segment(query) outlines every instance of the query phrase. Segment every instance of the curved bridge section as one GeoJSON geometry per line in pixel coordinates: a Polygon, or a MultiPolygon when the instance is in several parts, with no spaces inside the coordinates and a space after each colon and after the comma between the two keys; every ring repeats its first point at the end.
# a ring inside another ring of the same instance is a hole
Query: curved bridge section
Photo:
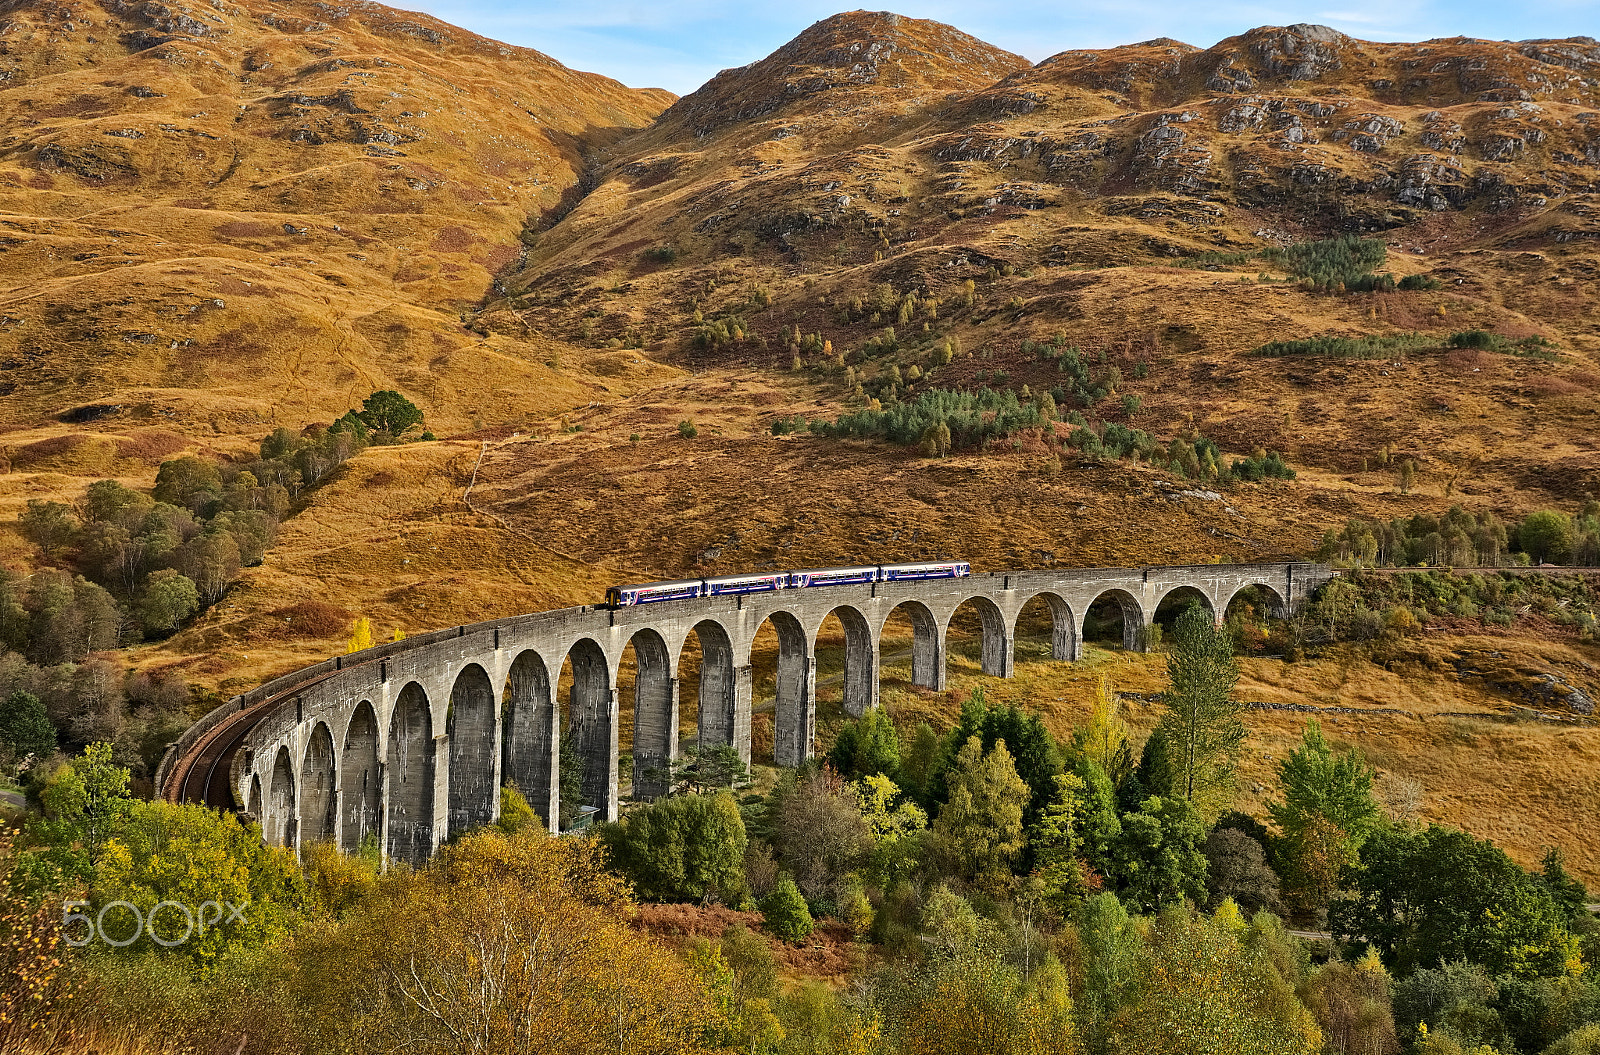
{"type": "Polygon", "coordinates": [[[663,791],[655,772],[678,755],[680,707],[695,706],[700,745],[731,745],[749,762],[753,695],[751,652],[759,629],[770,622],[778,639],[774,755],[779,765],[794,766],[813,754],[816,641],[825,618],[835,615],[845,629],[843,705],[854,716],[878,705],[880,638],[893,611],[904,610],[913,626],[912,681],[937,691],[946,685],[946,631],[958,608],[971,604],[981,616],[983,673],[1011,677],[1017,620],[1028,602],[1043,597],[1053,617],[1052,656],[1064,662],[1081,658],[1085,617],[1096,601],[1113,600],[1122,610],[1125,647],[1137,648],[1163,599],[1175,595],[1194,599],[1221,619],[1237,592],[1258,585],[1280,615],[1295,612],[1333,573],[1325,564],[1283,564],[997,572],[950,580],[828,587],[658,603],[614,610],[599,606],[564,609],[465,626],[378,646],[281,677],[215,710],[169,748],[156,777],[164,798],[245,810],[259,820],[270,844],[291,847],[328,838],[351,850],[374,838],[389,858],[420,863],[446,838],[497,818],[500,786],[513,780],[552,831],[559,823],[563,760],[579,769],[582,801],[607,820],[619,815],[619,678],[624,652],[633,646],[633,793],[647,798],[663,791]],[[679,700],[679,660],[691,632],[702,648],[697,700],[679,700]]]}

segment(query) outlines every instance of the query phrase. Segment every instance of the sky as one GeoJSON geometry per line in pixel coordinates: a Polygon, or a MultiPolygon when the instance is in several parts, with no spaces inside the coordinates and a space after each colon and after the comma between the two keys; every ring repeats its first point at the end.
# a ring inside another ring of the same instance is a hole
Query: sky
{"type": "MultiPolygon", "coordinates": [[[[1283,3],[1224,0],[1177,3],[1166,0],[1009,0],[1003,3],[980,0],[902,0],[890,8],[903,15],[938,20],[1036,62],[1065,49],[1111,47],[1166,35],[1203,48],[1255,26],[1318,22],[1359,38],[1381,41],[1413,41],[1457,35],[1513,40],[1600,34],[1600,0],[1336,0],[1283,3]]],[[[538,49],[572,68],[605,74],[634,87],[661,87],[682,95],[694,90],[721,69],[745,65],[767,55],[814,22],[848,8],[837,0],[794,0],[769,6],[759,0],[588,0],[582,3],[520,0],[386,0],[393,6],[422,11],[493,39],[538,49]]]]}

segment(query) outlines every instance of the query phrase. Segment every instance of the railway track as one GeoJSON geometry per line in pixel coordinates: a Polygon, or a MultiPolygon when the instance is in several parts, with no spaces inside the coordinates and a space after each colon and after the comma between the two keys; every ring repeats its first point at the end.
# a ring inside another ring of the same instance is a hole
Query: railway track
{"type": "Polygon", "coordinates": [[[240,744],[262,719],[283,701],[328,678],[333,674],[322,674],[297,684],[229,717],[207,732],[184,757],[178,759],[161,789],[162,797],[174,803],[196,803],[223,809],[243,809],[235,800],[230,781],[232,759],[240,744]]]}

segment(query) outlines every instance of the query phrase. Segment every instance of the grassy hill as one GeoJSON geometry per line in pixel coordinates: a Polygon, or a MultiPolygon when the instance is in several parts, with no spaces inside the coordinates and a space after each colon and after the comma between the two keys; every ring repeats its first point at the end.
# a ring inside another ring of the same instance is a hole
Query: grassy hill
{"type": "MultiPolygon", "coordinates": [[[[1590,41],[1371,43],[1313,26],[1265,27],[1201,50],[1169,40],[1059,54],[1036,66],[939,23],[860,11],[834,17],[681,99],[567,69],[550,58],[378,5],[242,2],[223,8],[68,0],[6,4],[0,53],[0,516],[36,497],[76,502],[97,478],[148,490],[161,461],[186,453],[245,461],[273,428],[327,423],[376,389],[397,389],[421,406],[440,441],[369,448],[297,501],[264,562],[171,639],[129,650],[125,661],[224,694],[342,648],[348,620],[366,614],[384,635],[593,600],[618,579],[955,553],[981,569],[1275,559],[1308,555],[1326,528],[1465,505],[1510,521],[1543,506],[1573,511],[1600,489],[1596,440],[1600,50],[1590,41]],[[929,459],[913,445],[829,436],[822,425],[944,393],[990,393],[1036,412],[1048,392],[1063,420],[1016,428],[929,459]],[[1229,461],[1279,452],[1297,477],[1228,485],[1175,473],[1168,463],[1204,438],[1229,461]],[[1300,246],[1351,233],[1376,239],[1362,268],[1316,279],[1300,246]],[[1135,459],[1073,441],[1114,429],[1145,433],[1135,459]],[[308,603],[333,607],[327,619],[295,622],[308,603]]],[[[1250,698],[1410,711],[1341,720],[1336,733],[1427,788],[1426,813],[1502,839],[1525,861],[1593,821],[1595,730],[1510,724],[1515,694],[1461,678],[1445,655],[1490,645],[1519,663],[1591,685],[1594,646],[1529,625],[1437,625],[1400,658],[1349,652],[1308,665],[1251,660],[1250,698]]],[[[1014,685],[1062,731],[1087,705],[1094,670],[1033,671],[1014,685]]],[[[1303,720],[1296,712],[1257,713],[1263,768],[1303,720]]],[[[9,527],[0,532],[0,562],[21,572],[53,563],[9,527]]],[[[1130,692],[1156,685],[1160,658],[1115,657],[1130,692]]],[[[907,693],[893,706],[948,720],[957,701],[907,693]]]]}

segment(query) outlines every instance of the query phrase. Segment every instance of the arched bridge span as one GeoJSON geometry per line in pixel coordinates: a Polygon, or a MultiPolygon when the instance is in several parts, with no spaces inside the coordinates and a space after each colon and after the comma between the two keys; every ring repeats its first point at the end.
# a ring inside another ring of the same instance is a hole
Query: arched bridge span
{"type": "Polygon", "coordinates": [[[394,859],[421,862],[448,836],[495,819],[500,786],[513,780],[547,825],[558,826],[563,754],[577,768],[582,800],[610,820],[618,814],[618,676],[626,649],[634,648],[634,790],[643,796],[660,792],[657,771],[677,755],[680,708],[695,707],[701,745],[731,745],[746,762],[751,758],[752,648],[761,625],[770,621],[779,638],[774,759],[795,766],[813,754],[817,636],[830,614],[845,627],[844,707],[857,716],[878,704],[879,641],[891,613],[901,608],[914,626],[912,681],[936,690],[946,684],[946,632],[957,608],[976,608],[981,620],[983,673],[1011,677],[1017,619],[1028,602],[1043,597],[1053,620],[1052,656],[1065,662],[1081,658],[1085,616],[1097,601],[1109,600],[1123,611],[1125,644],[1135,648],[1165,596],[1196,593],[1218,618],[1239,591],[1262,586],[1276,612],[1294,612],[1334,573],[1324,564],[1285,563],[986,573],[960,579],[825,587],[675,601],[618,609],[590,606],[532,614],[421,635],[329,660],[273,681],[213,711],[169,748],[156,777],[163,797],[255,812],[271,842],[289,846],[331,837],[349,850],[372,838],[394,859]],[[698,700],[680,700],[679,661],[691,632],[701,646],[698,700]]]}

